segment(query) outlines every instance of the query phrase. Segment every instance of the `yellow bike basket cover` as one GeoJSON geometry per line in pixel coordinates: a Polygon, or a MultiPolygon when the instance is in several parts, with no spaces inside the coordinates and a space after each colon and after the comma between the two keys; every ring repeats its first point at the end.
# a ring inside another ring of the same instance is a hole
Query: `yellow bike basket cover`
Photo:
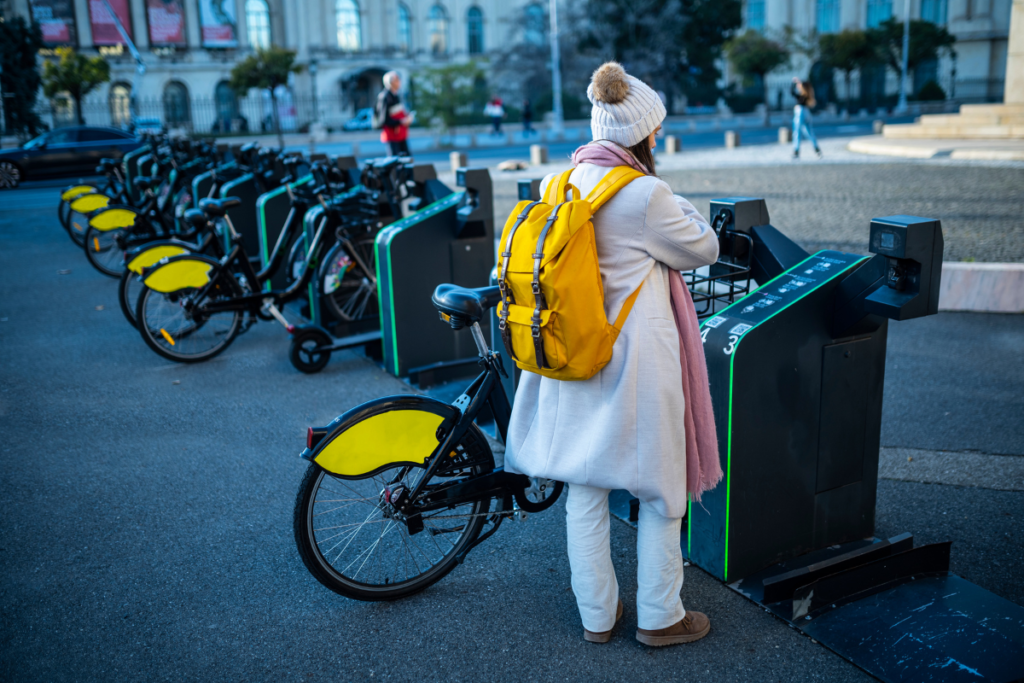
{"type": "Polygon", "coordinates": [[[137,215],[135,212],[129,209],[117,208],[110,208],[99,213],[93,216],[89,219],[89,225],[97,230],[106,232],[111,230],[127,228],[134,225],[137,215]]]}
{"type": "Polygon", "coordinates": [[[70,208],[75,211],[80,213],[87,214],[97,209],[107,207],[110,202],[110,197],[102,194],[86,194],[77,198],[70,204],[70,208]]]}

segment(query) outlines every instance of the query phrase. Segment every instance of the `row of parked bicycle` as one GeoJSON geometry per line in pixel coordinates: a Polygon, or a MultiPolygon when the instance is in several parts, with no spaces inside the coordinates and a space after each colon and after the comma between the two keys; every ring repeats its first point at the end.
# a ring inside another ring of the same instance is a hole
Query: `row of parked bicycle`
{"type": "Polygon", "coordinates": [[[318,372],[329,361],[331,349],[322,326],[310,324],[296,327],[288,323],[280,308],[308,293],[311,319],[314,300],[336,322],[353,322],[378,316],[374,241],[380,229],[417,207],[424,197],[417,190],[416,169],[408,158],[391,157],[369,161],[360,170],[352,157],[309,158],[251,144],[231,149],[199,141],[152,136],[144,147],[121,160],[105,159],[95,171],[106,180],[96,185],[76,185],[63,190],[58,212],[62,225],[98,271],[119,280],[118,297],[124,316],[151,349],[163,357],[180,362],[204,361],[220,353],[259,319],[280,321],[292,336],[290,360],[302,372],[318,372]],[[277,197],[287,208],[274,216],[266,211],[267,197],[277,197]],[[258,225],[235,225],[231,215],[257,218],[258,225]],[[243,205],[239,191],[258,207],[243,205]]]}

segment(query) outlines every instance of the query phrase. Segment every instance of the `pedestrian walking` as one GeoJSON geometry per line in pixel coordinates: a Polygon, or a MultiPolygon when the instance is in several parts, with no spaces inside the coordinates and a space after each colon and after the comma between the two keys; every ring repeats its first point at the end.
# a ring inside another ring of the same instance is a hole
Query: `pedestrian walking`
{"type": "Polygon", "coordinates": [[[408,113],[399,94],[401,83],[399,74],[394,71],[389,71],[382,77],[384,88],[379,94],[374,108],[373,121],[374,128],[381,128],[381,142],[388,144],[392,156],[410,156],[408,144],[408,130],[413,121],[413,117],[408,113]]]}
{"type": "Polygon", "coordinates": [[[501,135],[501,122],[505,115],[502,99],[495,94],[484,108],[484,114],[491,119],[493,127],[492,131],[492,135],[501,135]]]}
{"type": "Polygon", "coordinates": [[[522,105],[521,117],[522,117],[523,132],[524,136],[529,135],[533,133],[532,124],[533,113],[531,103],[529,99],[524,99],[522,105]]]}
{"type": "MultiPolygon", "coordinates": [[[[659,646],[696,641],[708,633],[711,623],[705,614],[684,609],[680,596],[684,571],[679,537],[690,491],[698,496],[722,478],[702,347],[694,306],[679,272],[714,263],[719,255],[716,234],[694,206],[655,176],[654,139],[667,113],[663,103],[651,88],[611,61],[597,69],[588,90],[593,141],[575,150],[569,183],[585,198],[615,167],[629,166],[644,174],[623,187],[594,214],[593,221],[607,319],[614,322],[628,301],[635,301],[614,344],[610,362],[588,380],[561,381],[530,372],[522,372],[508,431],[506,470],[568,483],[566,510],[571,579],[587,642],[606,643],[623,611],[610,548],[609,492],[624,488],[640,499],[637,545],[638,571],[636,639],[648,645],[659,646]]],[[[542,192],[556,176],[547,176],[542,192]]]]}
{"type": "Polygon", "coordinates": [[[811,120],[811,110],[816,104],[813,86],[807,81],[802,81],[794,76],[791,87],[791,93],[796,100],[796,104],[794,108],[793,131],[793,141],[794,145],[793,158],[798,160],[800,148],[802,131],[806,132],[807,137],[813,145],[815,151],[820,159],[822,154],[813,131],[813,126],[811,120]]]}

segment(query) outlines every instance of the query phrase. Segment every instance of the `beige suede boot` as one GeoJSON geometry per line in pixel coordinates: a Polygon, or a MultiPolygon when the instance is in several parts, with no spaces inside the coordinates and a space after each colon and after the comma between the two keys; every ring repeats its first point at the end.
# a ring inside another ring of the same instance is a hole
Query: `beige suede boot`
{"type": "MultiPolygon", "coordinates": [[[[605,643],[609,641],[614,628],[614,624],[612,629],[602,632],[591,632],[584,628],[584,639],[589,642],[600,643],[605,643]]],[[[618,602],[616,614],[616,625],[623,615],[623,604],[620,598],[618,602]]]]}
{"type": "Polygon", "coordinates": [[[657,647],[697,641],[707,635],[710,629],[710,619],[704,614],[699,612],[687,610],[683,619],[675,624],[666,628],[653,630],[637,629],[636,638],[639,642],[652,647],[657,647]]]}

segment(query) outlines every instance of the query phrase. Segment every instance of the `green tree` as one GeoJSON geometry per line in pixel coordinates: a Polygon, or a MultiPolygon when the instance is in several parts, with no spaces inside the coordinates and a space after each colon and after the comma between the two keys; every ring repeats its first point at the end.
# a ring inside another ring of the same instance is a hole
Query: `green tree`
{"type": "Polygon", "coordinates": [[[822,62],[827,66],[843,72],[846,89],[846,109],[850,110],[851,75],[853,71],[860,69],[876,60],[876,55],[866,32],[858,29],[846,29],[839,33],[831,34],[824,34],[819,37],[819,48],[822,62]]]}
{"type": "Polygon", "coordinates": [[[234,67],[231,72],[230,86],[240,96],[245,96],[252,88],[268,90],[271,98],[273,113],[273,123],[280,147],[284,146],[280,124],[276,93],[276,87],[287,85],[290,73],[300,74],[304,66],[293,64],[297,52],[277,47],[263,49],[258,49],[255,54],[248,56],[234,67]]]}
{"type": "Polygon", "coordinates": [[[746,32],[729,40],[724,47],[729,60],[748,84],[756,75],[760,79],[764,92],[765,116],[765,126],[769,125],[769,93],[765,79],[768,73],[789,63],[790,51],[785,45],[768,37],[757,31],[749,29],[746,32]]]}
{"type": "Polygon", "coordinates": [[[716,64],[722,53],[723,45],[733,30],[741,25],[741,0],[586,0],[586,21],[579,24],[587,27],[578,40],[579,50],[596,54],[603,60],[612,59],[621,62],[630,73],[664,92],[669,100],[670,110],[676,96],[684,95],[692,102],[714,103],[722,93],[717,83],[721,75],[716,64]]]}
{"type": "Polygon", "coordinates": [[[51,100],[66,93],[74,101],[77,123],[84,126],[84,118],[81,105],[84,97],[99,85],[110,80],[110,66],[103,57],[88,57],[80,54],[70,47],[60,47],[55,50],[58,58],[56,62],[48,60],[44,63],[42,78],[44,95],[51,100]]]}
{"type": "MultiPolygon", "coordinates": [[[[939,58],[939,52],[951,50],[957,39],[943,27],[924,20],[910,20],[910,36],[908,56],[908,71],[912,72],[921,63],[939,58]]],[[[890,17],[874,29],[868,29],[868,39],[874,48],[880,60],[898,72],[902,69],[903,22],[890,17]]]]}
{"type": "Polygon", "coordinates": [[[22,136],[35,136],[44,126],[34,110],[37,94],[41,81],[36,65],[36,55],[43,44],[38,24],[26,22],[23,17],[15,17],[6,21],[0,21],[0,90],[4,96],[3,105],[5,119],[4,131],[9,134],[13,133],[22,136]]]}
{"type": "Polygon", "coordinates": [[[471,112],[474,106],[480,104],[481,95],[486,96],[486,91],[481,89],[480,84],[485,75],[473,61],[461,64],[451,64],[445,66],[421,69],[412,77],[415,85],[417,111],[425,122],[438,122],[446,132],[455,128],[461,115],[471,112]]]}

